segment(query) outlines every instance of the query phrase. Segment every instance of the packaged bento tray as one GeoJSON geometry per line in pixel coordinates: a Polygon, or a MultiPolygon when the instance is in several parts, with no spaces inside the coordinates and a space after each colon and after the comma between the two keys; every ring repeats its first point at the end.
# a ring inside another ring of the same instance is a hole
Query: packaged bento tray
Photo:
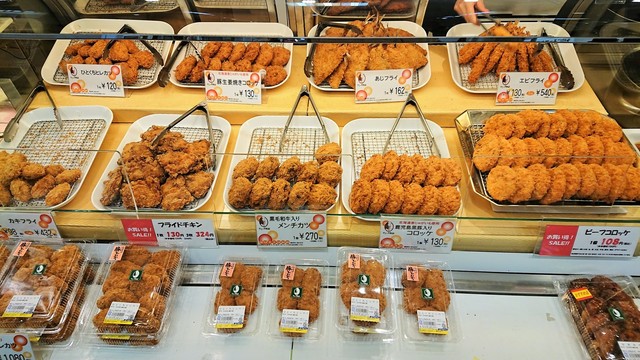
{"type": "Polygon", "coordinates": [[[262,259],[252,258],[231,257],[224,259],[217,276],[220,286],[214,288],[213,295],[209,303],[209,309],[203,331],[204,335],[227,335],[231,334],[244,335],[252,335],[256,333],[259,326],[264,299],[262,297],[262,285],[263,279],[266,274],[266,268],[262,259]]]}
{"type": "Polygon", "coordinates": [[[322,335],[323,327],[322,315],[327,309],[325,298],[322,288],[326,282],[327,276],[328,262],[316,259],[285,259],[275,270],[275,275],[281,286],[277,291],[275,309],[271,309],[269,332],[271,336],[278,338],[287,338],[294,337],[317,341],[322,335]]]}
{"type": "Polygon", "coordinates": [[[53,334],[59,332],[66,321],[83,280],[87,265],[89,261],[81,245],[50,244],[22,241],[16,245],[7,261],[7,271],[0,287],[0,329],[10,332],[18,328],[22,331],[36,337],[45,334],[53,334]]]}
{"type": "Polygon", "coordinates": [[[149,247],[134,245],[119,245],[114,246],[110,259],[103,266],[98,279],[101,288],[93,299],[87,321],[89,337],[94,342],[99,339],[99,343],[113,345],[157,345],[167,329],[172,301],[178,284],[185,255],[184,250],[174,247],[149,247]]]}
{"type": "Polygon", "coordinates": [[[633,279],[628,276],[605,276],[601,275],[591,276],[580,275],[563,277],[554,281],[555,286],[561,300],[574,322],[577,330],[585,345],[589,356],[597,360],[638,359],[640,345],[640,313],[637,302],[640,297],[640,292],[633,279]]]}
{"type": "Polygon", "coordinates": [[[338,252],[338,279],[339,283],[338,300],[338,327],[345,333],[356,333],[390,335],[395,331],[395,323],[393,311],[390,302],[390,279],[386,271],[392,267],[390,254],[384,250],[353,248],[340,248],[338,252]]]}

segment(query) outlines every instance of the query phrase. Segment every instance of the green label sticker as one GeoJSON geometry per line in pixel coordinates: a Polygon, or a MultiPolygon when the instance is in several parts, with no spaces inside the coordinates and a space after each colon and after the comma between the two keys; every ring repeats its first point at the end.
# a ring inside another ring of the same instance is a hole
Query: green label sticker
{"type": "Polygon", "coordinates": [[[422,298],[428,300],[433,300],[434,298],[434,293],[432,289],[428,288],[422,288],[421,291],[422,298]]]}
{"type": "Polygon", "coordinates": [[[362,274],[358,275],[358,283],[359,285],[368,286],[370,285],[370,276],[366,274],[362,274]]]}
{"type": "Polygon", "coordinates": [[[624,315],[621,310],[612,307],[607,309],[613,321],[623,321],[624,319],[624,315]]]}
{"type": "Polygon", "coordinates": [[[240,285],[235,285],[235,284],[231,286],[230,290],[230,294],[232,297],[236,297],[240,295],[242,291],[243,287],[240,285]]]}
{"type": "Polygon", "coordinates": [[[300,287],[293,287],[291,291],[291,298],[298,299],[300,299],[301,298],[303,293],[303,289],[300,287]]]}
{"type": "Polygon", "coordinates": [[[32,274],[35,275],[42,275],[45,273],[47,265],[45,264],[36,264],[34,267],[32,274]]]}
{"type": "Polygon", "coordinates": [[[132,270],[130,274],[129,279],[131,281],[140,281],[142,278],[142,269],[138,269],[136,270],[132,270]]]}

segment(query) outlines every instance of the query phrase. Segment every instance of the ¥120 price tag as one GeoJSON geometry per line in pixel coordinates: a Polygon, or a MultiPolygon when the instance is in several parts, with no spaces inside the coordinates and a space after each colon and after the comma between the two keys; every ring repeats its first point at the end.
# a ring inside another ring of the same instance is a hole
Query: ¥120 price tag
{"type": "Polygon", "coordinates": [[[5,360],[26,360],[35,359],[35,357],[29,337],[27,334],[18,334],[15,333],[11,334],[0,334],[0,359],[5,360]]]}
{"type": "Polygon", "coordinates": [[[2,317],[32,317],[33,314],[37,305],[40,300],[41,295],[14,295],[7,306],[6,309],[2,315],[2,317]]]}
{"type": "Polygon", "coordinates": [[[217,246],[217,239],[212,219],[121,219],[124,228],[126,237],[130,243],[145,245],[167,245],[177,242],[188,241],[190,245],[217,246]]]}
{"type": "Polygon", "coordinates": [[[427,250],[434,253],[447,253],[451,252],[455,231],[456,220],[451,218],[443,219],[439,218],[427,219],[419,219],[381,216],[380,227],[379,248],[394,248],[416,250],[427,250]]]}
{"type": "Polygon", "coordinates": [[[105,324],[110,324],[131,325],[133,322],[140,306],[140,303],[118,302],[112,302],[106,315],[104,321],[105,324]]]}
{"type": "Polygon", "coordinates": [[[439,311],[430,311],[418,310],[417,312],[419,332],[427,334],[436,334],[443,335],[448,334],[448,326],[445,312],[439,311]]]}
{"type": "Polygon", "coordinates": [[[551,105],[555,104],[558,91],[560,72],[502,72],[499,76],[496,98],[496,105],[521,105],[525,104],[532,105],[551,105]]]}
{"type": "Polygon", "coordinates": [[[350,320],[360,321],[371,322],[379,323],[381,318],[379,303],[378,299],[361,298],[357,297],[352,297],[351,299],[350,320]]]}
{"type": "Polygon", "coordinates": [[[548,256],[594,256],[617,257],[632,257],[640,236],[640,227],[633,227],[629,226],[625,227],[593,226],[557,225],[547,225],[544,233],[539,252],[539,255],[548,256]]]}
{"type": "Polygon", "coordinates": [[[92,96],[115,97],[124,97],[124,89],[121,70],[121,65],[76,64],[67,64],[67,68],[70,91],[71,95],[92,96]]]}
{"type": "Polygon", "coordinates": [[[257,244],[261,247],[327,247],[327,242],[326,213],[304,213],[272,214],[266,213],[255,215],[257,235],[257,244]]]}
{"type": "Polygon", "coordinates": [[[216,315],[216,328],[221,329],[238,329],[244,327],[244,322],[245,306],[219,306],[218,311],[216,315]]]}
{"type": "Polygon", "coordinates": [[[355,103],[361,103],[392,102],[403,102],[412,91],[412,83],[413,69],[394,69],[390,70],[378,70],[356,71],[355,103]]]}
{"type": "Polygon", "coordinates": [[[283,332],[295,333],[299,333],[303,334],[308,332],[309,328],[309,310],[301,310],[283,309],[280,324],[280,331],[283,332]]]}
{"type": "Polygon", "coordinates": [[[207,70],[204,75],[206,98],[208,102],[214,102],[248,104],[262,104],[261,95],[261,82],[262,78],[260,72],[241,72],[219,71],[212,71],[207,70]]]}
{"type": "Polygon", "coordinates": [[[10,213],[2,212],[0,215],[0,241],[12,239],[20,240],[21,239],[61,239],[60,234],[50,212],[42,213],[10,213]]]}

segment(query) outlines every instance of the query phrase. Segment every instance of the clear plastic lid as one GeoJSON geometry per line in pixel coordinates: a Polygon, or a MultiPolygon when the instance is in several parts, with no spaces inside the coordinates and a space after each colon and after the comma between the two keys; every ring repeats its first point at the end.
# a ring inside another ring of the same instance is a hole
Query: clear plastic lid
{"type": "Polygon", "coordinates": [[[640,297],[640,291],[631,277],[627,276],[580,275],[563,277],[555,280],[554,284],[560,299],[576,325],[577,332],[582,339],[589,355],[593,359],[604,359],[611,360],[636,358],[631,355],[624,356],[626,352],[639,345],[640,339],[640,311],[636,302],[640,297]]]}
{"type": "Polygon", "coordinates": [[[349,248],[342,247],[338,251],[338,274],[337,281],[339,285],[338,292],[338,326],[345,335],[353,333],[358,334],[370,334],[391,335],[395,330],[395,321],[390,296],[391,279],[387,270],[392,268],[392,260],[387,251],[375,249],[349,248]]]}
{"type": "Polygon", "coordinates": [[[262,284],[267,268],[261,258],[239,258],[230,257],[223,260],[216,278],[220,286],[214,288],[213,295],[209,303],[209,309],[203,331],[203,335],[227,335],[231,334],[242,335],[252,335],[256,333],[259,326],[264,299],[262,299],[262,284]]]}

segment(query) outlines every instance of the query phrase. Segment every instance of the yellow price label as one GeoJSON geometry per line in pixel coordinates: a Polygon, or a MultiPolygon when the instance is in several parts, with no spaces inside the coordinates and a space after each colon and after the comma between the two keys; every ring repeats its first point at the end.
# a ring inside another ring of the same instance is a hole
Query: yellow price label
{"type": "Polygon", "coordinates": [[[572,289],[571,292],[575,299],[579,301],[581,301],[593,298],[593,296],[590,292],[586,287],[581,287],[583,288],[572,289]]]}
{"type": "Polygon", "coordinates": [[[379,323],[380,321],[380,319],[367,316],[359,315],[350,315],[350,319],[356,321],[361,321],[379,323]]]}
{"type": "Polygon", "coordinates": [[[6,313],[3,313],[2,317],[11,317],[15,318],[16,317],[20,317],[27,318],[32,317],[33,314],[29,313],[13,312],[9,312],[11,313],[4,312],[6,313]]]}
{"type": "Polygon", "coordinates": [[[114,334],[110,335],[102,335],[102,339],[122,340],[130,340],[131,336],[129,335],[121,335],[114,334]]]}
{"type": "Polygon", "coordinates": [[[443,330],[424,328],[420,328],[419,331],[420,333],[427,334],[433,334],[444,335],[448,334],[448,330],[443,330]]]}
{"type": "Polygon", "coordinates": [[[286,328],[281,327],[280,330],[281,332],[292,333],[298,333],[305,334],[309,331],[306,329],[290,328],[286,327],[286,328]]]}
{"type": "Polygon", "coordinates": [[[216,324],[216,328],[219,329],[238,329],[243,328],[243,324],[216,324]]]}
{"type": "Polygon", "coordinates": [[[133,321],[129,320],[110,319],[105,319],[103,323],[106,324],[110,324],[125,325],[129,325],[133,324],[133,321]]]}

